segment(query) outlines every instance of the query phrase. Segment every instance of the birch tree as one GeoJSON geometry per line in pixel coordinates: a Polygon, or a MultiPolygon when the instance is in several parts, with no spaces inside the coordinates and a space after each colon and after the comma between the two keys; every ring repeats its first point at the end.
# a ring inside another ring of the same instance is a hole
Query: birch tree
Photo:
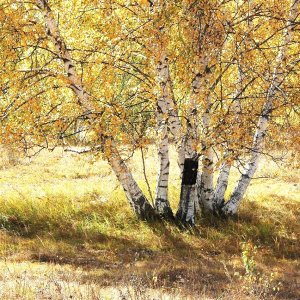
{"type": "Polygon", "coordinates": [[[74,136],[74,129],[79,119],[83,126],[86,138],[82,152],[90,151],[106,159],[124,190],[128,202],[136,216],[143,220],[165,219],[194,226],[200,213],[211,213],[220,216],[236,214],[258,167],[260,158],[270,140],[281,140],[273,120],[287,120],[286,125],[291,126],[290,120],[297,114],[297,100],[299,96],[299,0],[283,1],[188,1],[79,1],[37,0],[33,2],[9,1],[0,5],[1,31],[0,35],[1,59],[1,142],[22,145],[26,151],[70,145],[69,137],[74,136]],[[130,170],[127,160],[134,151],[156,146],[158,156],[155,201],[152,205],[130,170]],[[169,195],[170,149],[175,145],[181,183],[178,187],[180,194],[177,211],[173,213],[169,195]],[[241,168],[242,174],[232,194],[225,200],[232,168],[241,168]]]}
{"type": "MultiPolygon", "coordinates": [[[[69,79],[71,88],[77,97],[79,103],[83,110],[83,114],[91,113],[95,111],[94,106],[78,75],[65,42],[62,38],[57,24],[52,14],[51,8],[46,0],[37,0],[37,5],[43,13],[46,27],[46,33],[52,40],[55,46],[57,55],[64,64],[67,78],[69,79]]],[[[125,192],[131,206],[136,215],[143,219],[147,220],[155,218],[155,214],[154,210],[135,181],[130,171],[121,157],[111,137],[105,137],[104,145],[107,159],[121,184],[125,192]]]]}
{"type": "Polygon", "coordinates": [[[248,186],[256,171],[258,166],[260,155],[263,149],[263,145],[268,126],[269,119],[272,112],[274,99],[275,95],[280,91],[280,85],[281,85],[285,75],[285,62],[287,59],[287,51],[291,41],[293,30],[294,32],[296,19],[299,15],[300,9],[300,0],[292,0],[286,27],[283,32],[282,45],[279,49],[276,60],[271,82],[267,92],[266,100],[263,106],[261,114],[258,120],[257,127],[253,139],[253,143],[251,151],[251,156],[248,163],[247,162],[246,170],[241,176],[229,200],[222,209],[225,214],[235,214],[248,186]]]}

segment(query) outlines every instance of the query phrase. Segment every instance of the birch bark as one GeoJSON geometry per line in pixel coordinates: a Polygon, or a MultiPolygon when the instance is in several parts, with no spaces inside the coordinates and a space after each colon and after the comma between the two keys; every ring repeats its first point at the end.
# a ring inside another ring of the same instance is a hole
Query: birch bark
{"type": "MultiPolygon", "coordinates": [[[[170,165],[169,158],[169,131],[173,134],[176,143],[176,147],[178,154],[178,163],[182,174],[184,155],[181,144],[181,123],[179,118],[173,91],[172,83],[169,68],[169,64],[166,46],[165,30],[164,26],[160,26],[157,29],[157,38],[158,42],[155,43],[157,47],[157,57],[159,57],[157,68],[157,76],[159,87],[159,94],[157,100],[157,107],[156,114],[159,140],[158,145],[158,161],[159,159],[158,176],[156,189],[155,206],[157,211],[163,218],[174,218],[169,202],[168,197],[169,165],[170,165]]],[[[154,0],[150,6],[150,11],[154,14],[155,18],[161,19],[164,14],[165,7],[160,1],[154,0]]]]}
{"type": "Polygon", "coordinates": [[[156,212],[144,195],[143,193],[134,179],[130,171],[121,156],[112,141],[109,146],[110,152],[107,158],[109,163],[122,186],[124,190],[128,200],[134,212],[140,219],[145,220],[153,220],[157,218],[156,212]]]}
{"type": "MultiPolygon", "coordinates": [[[[77,97],[79,103],[82,108],[84,114],[89,114],[94,111],[95,111],[94,106],[77,73],[70,54],[62,37],[61,36],[57,23],[53,17],[47,0],[37,0],[37,5],[43,13],[46,25],[46,32],[55,45],[56,51],[59,58],[63,61],[67,75],[66,76],[70,83],[70,87],[77,97]]],[[[146,198],[134,179],[130,171],[121,157],[116,147],[111,143],[109,147],[110,156],[107,157],[109,163],[115,173],[125,192],[128,200],[133,210],[139,218],[148,220],[156,218],[156,213],[146,198]]]]}
{"type": "Polygon", "coordinates": [[[170,165],[169,158],[169,148],[168,125],[168,107],[170,107],[171,97],[171,88],[169,80],[169,76],[168,61],[166,54],[161,53],[160,59],[157,67],[158,81],[160,89],[157,101],[157,121],[159,137],[158,154],[158,158],[159,162],[157,184],[156,190],[155,205],[157,211],[162,217],[167,218],[172,218],[173,214],[169,204],[168,195],[169,166],[170,165]]]}
{"type": "Polygon", "coordinates": [[[64,41],[60,34],[60,32],[57,23],[52,14],[52,12],[47,0],[37,0],[37,5],[43,13],[46,25],[46,32],[54,44],[56,49],[56,52],[59,58],[63,61],[65,69],[70,85],[69,85],[77,97],[79,104],[85,109],[84,114],[89,114],[95,110],[94,106],[88,94],[84,88],[80,78],[76,71],[75,65],[64,41]]]}
{"type": "Polygon", "coordinates": [[[291,39],[292,32],[296,24],[296,18],[299,16],[300,0],[292,0],[291,3],[290,11],[286,27],[283,34],[283,44],[278,53],[276,59],[276,65],[273,72],[273,77],[267,93],[267,97],[257,124],[257,128],[253,140],[253,144],[251,152],[251,156],[244,172],[238,182],[228,202],[224,206],[222,210],[225,215],[230,215],[235,214],[244,195],[258,166],[261,151],[262,151],[264,142],[268,127],[268,123],[273,107],[274,98],[282,82],[284,74],[284,62],[287,57],[287,52],[291,39]]]}
{"type": "Polygon", "coordinates": [[[214,194],[213,179],[214,166],[213,165],[213,151],[209,137],[210,112],[211,101],[210,100],[210,96],[207,96],[207,101],[205,109],[202,118],[203,133],[202,148],[203,155],[202,158],[202,169],[200,189],[200,202],[204,209],[204,210],[209,212],[213,210],[213,198],[214,194]]]}
{"type": "MultiPolygon", "coordinates": [[[[219,213],[221,209],[225,202],[225,194],[228,184],[229,177],[231,168],[231,162],[228,161],[228,157],[230,154],[227,149],[224,156],[224,163],[222,164],[215,189],[213,202],[215,212],[219,213]]],[[[239,126],[240,120],[239,120],[242,110],[240,99],[243,93],[244,82],[245,80],[245,75],[242,69],[242,65],[241,59],[237,59],[238,71],[238,76],[237,89],[233,98],[233,105],[232,114],[235,115],[233,126],[233,131],[234,133],[238,128],[235,126],[239,126]]],[[[242,45],[248,42],[248,37],[249,33],[253,28],[253,20],[250,16],[252,9],[252,0],[248,0],[248,34],[243,41],[242,45]]],[[[236,51],[238,54],[240,46],[236,41],[236,51]]],[[[239,7],[237,3],[237,12],[239,7]]]]}
{"type": "Polygon", "coordinates": [[[201,118],[202,124],[202,139],[201,143],[202,149],[202,167],[200,171],[202,175],[199,175],[198,194],[199,195],[198,199],[199,203],[202,207],[205,212],[209,212],[213,210],[213,195],[214,191],[213,180],[214,171],[213,158],[213,152],[212,143],[210,139],[210,124],[211,96],[207,90],[204,90],[209,86],[209,82],[212,75],[210,68],[208,66],[208,57],[205,57],[202,62],[203,78],[199,84],[199,94],[200,92],[203,99],[203,104],[204,110],[201,118]]]}
{"type": "Polygon", "coordinates": [[[201,78],[201,74],[197,74],[194,78],[192,84],[192,88],[190,98],[190,106],[189,117],[187,123],[187,131],[184,142],[185,156],[182,179],[181,188],[180,200],[178,210],[176,214],[177,219],[184,224],[188,224],[193,226],[195,223],[195,217],[198,198],[197,187],[198,161],[199,158],[196,150],[197,142],[197,128],[196,124],[197,106],[197,100],[199,96],[201,78]]]}
{"type": "Polygon", "coordinates": [[[173,135],[178,157],[178,163],[180,170],[180,177],[182,178],[185,154],[183,143],[182,125],[178,113],[178,111],[174,97],[171,77],[170,75],[168,58],[166,53],[161,49],[160,58],[157,69],[159,85],[160,85],[160,94],[158,98],[157,109],[157,115],[159,138],[158,156],[159,160],[159,165],[156,195],[156,208],[158,212],[168,218],[173,216],[168,199],[168,188],[169,166],[169,145],[170,143],[168,135],[169,131],[173,135]]]}
{"type": "MultiPolygon", "coordinates": [[[[228,157],[230,154],[228,150],[227,150],[224,156],[224,162],[221,167],[214,193],[213,200],[213,208],[214,212],[218,213],[224,204],[225,201],[224,198],[228,183],[231,167],[231,162],[228,161],[228,157]]],[[[241,113],[241,104],[239,98],[242,94],[243,90],[244,74],[241,68],[240,62],[238,64],[238,82],[237,84],[238,88],[233,98],[233,107],[232,112],[235,116],[234,125],[238,124],[239,124],[239,117],[241,113]]],[[[233,132],[237,129],[233,126],[234,127],[233,132]]]]}

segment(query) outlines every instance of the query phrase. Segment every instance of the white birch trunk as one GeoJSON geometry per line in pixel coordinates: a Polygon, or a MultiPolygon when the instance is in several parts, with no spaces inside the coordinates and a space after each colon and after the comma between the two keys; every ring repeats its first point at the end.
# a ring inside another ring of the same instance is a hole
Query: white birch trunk
{"type": "Polygon", "coordinates": [[[51,39],[55,46],[58,57],[63,61],[68,80],[69,80],[69,86],[73,91],[77,97],[79,103],[84,109],[84,114],[88,114],[94,111],[94,106],[90,99],[90,98],[83,86],[81,80],[76,71],[74,63],[63,39],[60,34],[60,32],[56,21],[53,16],[47,0],[37,0],[37,5],[41,10],[43,12],[46,25],[46,33],[51,39]]]}
{"type": "Polygon", "coordinates": [[[218,178],[217,183],[214,194],[214,210],[216,210],[216,212],[223,206],[224,202],[224,196],[228,185],[228,181],[231,167],[231,165],[227,162],[226,161],[222,164],[218,178]]]}
{"type": "Polygon", "coordinates": [[[179,117],[178,109],[176,104],[174,95],[173,90],[172,82],[169,69],[168,57],[162,50],[160,62],[161,66],[157,67],[162,71],[161,77],[165,85],[166,99],[167,110],[168,116],[168,127],[170,132],[173,136],[178,157],[178,165],[180,169],[180,176],[182,177],[183,168],[184,162],[185,152],[183,140],[183,130],[181,121],[179,117]]]}
{"type": "Polygon", "coordinates": [[[109,147],[110,149],[110,153],[108,157],[108,161],[124,190],[128,200],[133,210],[138,217],[143,220],[152,220],[156,218],[156,214],[153,208],[148,201],[134,179],[130,171],[124,161],[121,157],[118,151],[112,143],[109,147]]]}
{"type": "Polygon", "coordinates": [[[210,98],[208,95],[205,112],[203,114],[202,118],[203,134],[202,149],[203,153],[202,160],[202,169],[200,189],[200,194],[201,198],[199,200],[205,211],[211,212],[214,209],[213,204],[214,190],[213,181],[213,167],[214,169],[213,160],[213,150],[210,142],[209,141],[209,135],[210,113],[210,98]]]}
{"type": "MultiPolygon", "coordinates": [[[[53,16],[47,0],[37,0],[37,5],[43,13],[45,18],[47,35],[49,36],[55,45],[58,57],[63,61],[67,75],[66,76],[70,83],[70,87],[77,97],[79,103],[82,108],[84,114],[88,114],[94,111],[94,106],[82,83],[77,73],[70,54],[63,39],[60,34],[58,26],[53,16]]],[[[147,220],[156,218],[156,214],[155,211],[146,198],[134,179],[130,171],[121,157],[115,146],[111,143],[109,147],[110,156],[107,157],[109,163],[115,173],[125,192],[128,200],[133,210],[139,218],[147,220]]]]}
{"type": "Polygon", "coordinates": [[[197,128],[196,124],[197,106],[197,101],[199,96],[201,76],[197,74],[194,79],[192,84],[192,88],[190,98],[190,105],[189,118],[187,122],[187,131],[184,143],[185,155],[184,165],[182,179],[180,199],[178,210],[176,214],[177,219],[184,224],[194,225],[197,206],[198,196],[197,185],[198,163],[198,154],[196,149],[197,145],[197,128]]]}
{"type": "Polygon", "coordinates": [[[286,59],[288,46],[291,40],[291,36],[292,30],[295,25],[294,23],[299,13],[299,6],[300,0],[292,0],[289,18],[283,36],[283,45],[279,51],[276,60],[276,66],[273,73],[273,78],[269,88],[266,101],[263,107],[261,115],[258,121],[257,128],[254,136],[251,156],[244,173],[238,182],[229,200],[222,209],[223,213],[227,215],[235,214],[244,195],[258,166],[259,160],[268,126],[268,122],[272,111],[274,98],[281,83],[284,73],[283,64],[286,59]]]}
{"type": "Polygon", "coordinates": [[[169,80],[169,73],[167,56],[165,54],[161,54],[160,60],[157,67],[158,81],[160,89],[157,101],[157,118],[159,138],[158,153],[159,166],[158,171],[157,185],[156,189],[155,206],[157,211],[162,217],[169,218],[173,217],[168,198],[168,191],[169,169],[170,162],[169,161],[169,149],[168,126],[168,107],[170,107],[171,97],[171,88],[169,80]]]}
{"type": "MultiPolygon", "coordinates": [[[[224,162],[221,167],[214,193],[213,202],[214,211],[218,214],[225,201],[224,199],[228,183],[231,167],[231,163],[227,159],[230,154],[227,150],[224,156],[224,162]]],[[[238,67],[238,88],[233,98],[234,104],[233,102],[233,107],[232,112],[235,116],[235,121],[233,125],[239,124],[239,117],[242,111],[241,104],[239,98],[242,94],[244,78],[245,77],[242,70],[240,64],[238,67]]]]}
{"type": "Polygon", "coordinates": [[[160,139],[158,151],[158,158],[159,162],[157,183],[155,201],[155,206],[159,214],[163,216],[170,214],[170,207],[168,197],[168,191],[169,169],[170,164],[169,159],[169,146],[168,135],[167,124],[163,120],[159,126],[159,133],[160,139]]]}
{"type": "Polygon", "coordinates": [[[205,100],[204,106],[205,110],[204,111],[201,118],[202,126],[202,139],[201,143],[202,149],[201,153],[202,155],[202,167],[199,171],[198,180],[199,180],[197,189],[198,199],[199,205],[205,210],[203,211],[209,212],[213,210],[213,195],[214,191],[213,182],[213,167],[214,169],[213,160],[213,149],[211,144],[209,135],[210,117],[211,101],[211,97],[205,89],[208,85],[209,80],[211,75],[211,71],[208,66],[208,58],[206,57],[201,61],[203,73],[199,75],[198,89],[197,93],[202,95],[201,96],[205,100]]]}
{"type": "MultiPolygon", "coordinates": [[[[168,58],[165,47],[164,45],[159,45],[158,55],[160,56],[160,62],[164,71],[165,80],[166,84],[166,88],[168,91],[168,101],[166,101],[168,113],[168,127],[171,134],[173,135],[176,149],[178,156],[178,165],[180,169],[180,178],[182,178],[185,154],[184,144],[183,127],[179,115],[173,91],[172,81],[171,78],[169,68],[168,58]]],[[[154,13],[162,9],[163,3],[158,0],[149,1],[150,7],[150,12],[154,13]]],[[[164,30],[162,28],[161,32],[164,30]]]]}
{"type": "MultiPolygon", "coordinates": [[[[168,57],[165,44],[164,43],[164,28],[160,27],[158,30],[157,57],[159,57],[157,68],[157,76],[159,87],[159,93],[157,101],[157,112],[156,110],[159,140],[158,147],[158,158],[159,162],[156,191],[155,202],[156,211],[164,218],[169,219],[173,219],[174,217],[169,203],[168,196],[169,167],[170,163],[169,158],[169,130],[174,136],[176,140],[180,140],[180,132],[181,124],[178,116],[169,69],[168,57]]],[[[153,0],[150,4],[150,12],[154,14],[157,17],[156,13],[160,14],[163,8],[161,1],[153,0]]],[[[181,168],[182,159],[180,143],[176,143],[176,147],[178,154],[179,165],[181,168]]]]}
{"type": "Polygon", "coordinates": [[[169,76],[170,85],[171,91],[171,99],[170,104],[168,108],[168,114],[169,118],[168,121],[170,133],[173,135],[176,149],[178,156],[178,164],[180,171],[180,178],[182,178],[183,171],[184,165],[185,153],[184,144],[183,127],[180,119],[179,116],[178,110],[173,93],[173,90],[171,81],[171,77],[169,76]]]}
{"type": "MultiPolygon", "coordinates": [[[[227,150],[224,156],[224,162],[221,167],[214,193],[214,210],[218,213],[224,204],[225,200],[225,194],[228,184],[229,177],[231,168],[231,164],[227,159],[230,154],[227,150]]],[[[241,103],[239,97],[241,97],[243,93],[243,88],[245,77],[245,75],[242,69],[241,63],[238,59],[238,80],[237,84],[238,88],[236,92],[233,97],[233,107],[232,112],[235,116],[235,120],[233,125],[239,124],[239,119],[242,109],[241,103]]],[[[252,1],[250,0],[248,2],[248,17],[250,16],[252,9],[252,1]]],[[[253,22],[249,17],[248,24],[248,30],[250,31],[252,30],[253,22]]],[[[237,11],[239,8],[238,3],[237,5],[237,11]]],[[[237,53],[239,49],[236,46],[237,53]]],[[[235,131],[236,129],[235,125],[233,131],[235,131]]]]}

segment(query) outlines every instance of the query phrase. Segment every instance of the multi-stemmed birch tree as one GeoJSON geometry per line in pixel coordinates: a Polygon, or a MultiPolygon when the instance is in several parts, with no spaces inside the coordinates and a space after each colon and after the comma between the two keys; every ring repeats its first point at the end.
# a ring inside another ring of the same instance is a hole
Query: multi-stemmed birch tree
{"type": "Polygon", "coordinates": [[[279,142],[278,128],[297,126],[297,100],[299,96],[299,22],[300,0],[282,1],[239,0],[169,1],[156,0],[150,1],[60,1],[41,0],[25,1],[8,1],[0,5],[1,33],[1,96],[2,143],[14,140],[18,145],[22,144],[27,152],[31,149],[52,148],[60,144],[68,145],[78,130],[86,136],[83,152],[92,151],[102,154],[116,175],[135,214],[141,219],[148,220],[161,218],[194,225],[199,211],[220,216],[235,214],[254,175],[266,146],[279,142]],[[154,142],[157,148],[158,168],[154,206],[147,198],[137,183],[126,162],[127,155],[154,142]],[[177,213],[172,212],[168,194],[170,164],[169,149],[173,143],[177,151],[181,182],[177,213]],[[240,168],[241,176],[229,198],[225,199],[231,168],[240,168]]]}

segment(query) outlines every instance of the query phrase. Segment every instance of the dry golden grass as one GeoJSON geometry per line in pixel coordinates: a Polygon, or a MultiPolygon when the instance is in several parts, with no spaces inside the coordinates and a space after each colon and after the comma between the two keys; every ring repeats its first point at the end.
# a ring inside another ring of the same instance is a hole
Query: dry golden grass
{"type": "MultiPolygon", "coordinates": [[[[111,299],[300,299],[299,289],[300,251],[299,239],[300,191],[299,171],[292,168],[280,167],[268,160],[263,161],[257,176],[271,178],[255,179],[249,189],[238,218],[231,220],[220,220],[203,216],[194,231],[182,231],[170,224],[146,224],[137,220],[132,214],[123,193],[109,167],[105,162],[90,155],[75,155],[58,149],[51,153],[43,152],[30,162],[26,159],[13,164],[3,156],[0,180],[0,257],[0,299],[71,299],[111,299]]],[[[179,182],[176,161],[172,160],[172,172],[170,192],[172,206],[176,208],[179,191],[179,182]]],[[[146,167],[152,191],[155,187],[156,169],[156,156],[151,148],[147,154],[146,167]]],[[[138,182],[147,194],[139,153],[129,162],[138,182]]],[[[230,184],[231,190],[238,175],[236,171],[230,184]]]]}

